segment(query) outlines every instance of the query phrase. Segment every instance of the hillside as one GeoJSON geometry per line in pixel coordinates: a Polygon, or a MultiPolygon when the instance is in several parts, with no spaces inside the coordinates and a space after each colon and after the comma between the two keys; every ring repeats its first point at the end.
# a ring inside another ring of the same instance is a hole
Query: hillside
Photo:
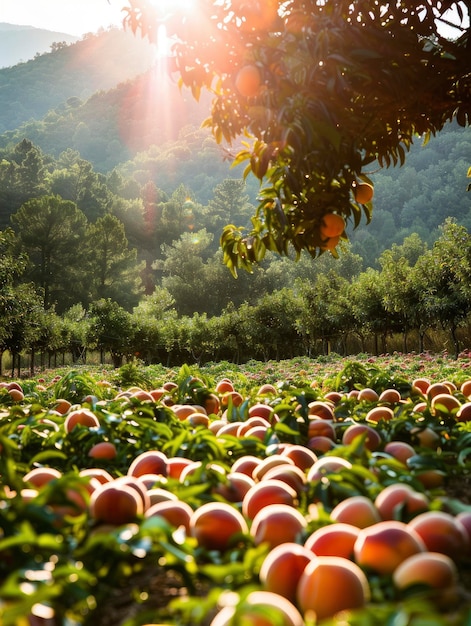
{"type": "Polygon", "coordinates": [[[5,23],[0,23],[0,68],[10,67],[25,62],[32,59],[37,55],[49,52],[52,45],[59,42],[69,44],[73,43],[78,40],[78,37],[65,33],[35,28],[30,26],[16,25],[5,23]]]}
{"type": "Polygon", "coordinates": [[[106,91],[148,70],[154,62],[154,48],[147,41],[119,29],[111,29],[97,34],[90,34],[70,45],[65,44],[57,45],[53,51],[41,55],[27,62],[11,67],[0,69],[0,134],[17,128],[29,120],[40,120],[51,110],[66,102],[71,96],[85,100],[98,91],[106,91]]]}

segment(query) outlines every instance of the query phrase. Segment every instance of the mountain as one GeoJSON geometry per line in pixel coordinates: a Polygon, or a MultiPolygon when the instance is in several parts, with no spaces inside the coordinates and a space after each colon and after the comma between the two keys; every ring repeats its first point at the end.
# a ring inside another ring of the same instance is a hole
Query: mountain
{"type": "Polygon", "coordinates": [[[66,33],[58,32],[35,28],[30,26],[14,25],[6,23],[0,23],[0,68],[10,67],[32,59],[38,54],[42,54],[49,51],[51,47],[55,43],[63,43],[72,44],[80,38],[66,33]]]}
{"type": "Polygon", "coordinates": [[[12,67],[0,69],[0,134],[6,131],[16,129],[29,120],[41,120],[53,109],[74,97],[85,100],[98,91],[113,89],[119,84],[147,71],[154,63],[155,49],[148,41],[116,27],[96,34],[89,34],[72,44],[60,43],[49,52],[38,56],[31,60],[12,67]]]}

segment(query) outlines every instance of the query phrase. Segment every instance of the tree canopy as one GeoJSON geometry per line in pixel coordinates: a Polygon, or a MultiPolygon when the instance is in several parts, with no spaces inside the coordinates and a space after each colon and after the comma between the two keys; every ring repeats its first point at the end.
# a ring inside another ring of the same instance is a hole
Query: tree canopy
{"type": "Polygon", "coordinates": [[[429,0],[423,2],[352,0],[194,0],[193,9],[176,7],[170,12],[167,3],[153,3],[149,0],[129,0],[123,24],[156,43],[162,25],[174,42],[169,64],[197,99],[203,87],[213,93],[210,115],[205,124],[211,128],[217,140],[235,146],[234,163],[246,163],[246,175],[252,173],[261,181],[260,200],[250,229],[230,224],[224,229],[221,239],[225,262],[235,275],[238,268],[249,268],[269,250],[288,255],[293,248],[298,254],[305,249],[314,257],[329,249],[335,254],[338,241],[347,238],[345,225],[357,226],[363,217],[369,222],[372,214],[371,169],[404,162],[407,152],[417,135],[426,140],[454,118],[463,127],[471,122],[471,41],[469,37],[471,1],[429,0]],[[325,216],[333,214],[341,217],[333,229],[325,216]]]}

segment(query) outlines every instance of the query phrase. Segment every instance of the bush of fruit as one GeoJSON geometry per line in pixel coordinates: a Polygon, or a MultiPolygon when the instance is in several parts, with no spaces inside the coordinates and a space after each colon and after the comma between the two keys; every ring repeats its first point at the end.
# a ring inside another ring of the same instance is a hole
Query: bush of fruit
{"type": "Polygon", "coordinates": [[[148,390],[137,386],[117,390],[110,382],[73,373],[50,382],[0,382],[0,465],[2,497],[0,529],[0,613],[3,625],[20,624],[20,616],[28,615],[29,624],[95,624],[113,584],[118,588],[136,572],[179,571],[184,582],[178,598],[152,610],[141,600],[142,607],[127,625],[148,623],[229,625],[242,616],[245,624],[366,624],[373,614],[386,620],[400,611],[439,623],[465,623],[471,614],[471,601],[467,592],[471,559],[471,505],[449,492],[452,483],[466,484],[471,463],[471,379],[458,386],[448,381],[413,380],[406,390],[368,388],[331,391],[313,385],[265,384],[244,394],[226,377],[213,385],[193,374],[148,390]]]}

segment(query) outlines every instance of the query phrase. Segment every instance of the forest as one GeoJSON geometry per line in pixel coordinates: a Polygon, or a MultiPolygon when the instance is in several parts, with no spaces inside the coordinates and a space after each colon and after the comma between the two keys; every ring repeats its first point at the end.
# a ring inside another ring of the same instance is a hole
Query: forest
{"type": "Polygon", "coordinates": [[[0,273],[0,350],[14,367],[20,354],[27,354],[34,368],[36,353],[41,360],[63,358],[84,359],[88,350],[111,354],[116,364],[131,358],[172,363],[190,360],[289,358],[296,355],[359,352],[385,352],[391,345],[406,350],[448,349],[455,353],[467,346],[470,281],[470,194],[466,193],[471,137],[469,130],[451,123],[425,146],[418,136],[403,167],[381,169],[372,164],[370,176],[375,186],[375,210],[371,225],[348,226],[349,243],[343,244],[337,259],[328,252],[315,259],[303,253],[297,263],[269,252],[250,274],[242,270],[235,280],[223,264],[219,241],[224,225],[247,226],[256,204],[259,184],[253,176],[243,180],[241,168],[230,168],[228,156],[201,124],[204,109],[172,81],[170,72],[157,61],[149,70],[150,53],[142,54],[143,41],[135,40],[119,80],[108,70],[129,33],[112,30],[88,36],[71,46],[62,44],[28,62],[0,70],[0,227],[2,251],[0,273]]]}

